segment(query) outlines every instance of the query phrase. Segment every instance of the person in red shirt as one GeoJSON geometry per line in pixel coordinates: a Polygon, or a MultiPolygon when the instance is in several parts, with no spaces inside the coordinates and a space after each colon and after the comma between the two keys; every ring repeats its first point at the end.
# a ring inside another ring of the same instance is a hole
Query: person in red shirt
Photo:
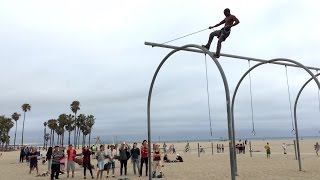
{"type": "Polygon", "coordinates": [[[86,169],[88,168],[90,172],[92,179],[94,179],[94,177],[92,173],[92,167],[90,159],[91,154],[92,154],[88,146],[84,146],[82,151],[83,159],[84,175],[84,179],[86,179],[86,169]]]}
{"type": "Polygon", "coordinates": [[[67,151],[68,158],[67,165],[67,178],[69,178],[69,173],[71,168],[72,173],[72,177],[74,177],[75,166],[75,162],[74,162],[76,155],[76,150],[74,150],[72,145],[70,144],[67,151]]]}
{"type": "Polygon", "coordinates": [[[141,156],[140,171],[139,173],[141,173],[138,175],[142,176],[142,169],[144,162],[146,166],[146,176],[148,176],[148,147],[147,140],[143,140],[143,142],[141,148],[141,154],[140,152],[141,156]]]}

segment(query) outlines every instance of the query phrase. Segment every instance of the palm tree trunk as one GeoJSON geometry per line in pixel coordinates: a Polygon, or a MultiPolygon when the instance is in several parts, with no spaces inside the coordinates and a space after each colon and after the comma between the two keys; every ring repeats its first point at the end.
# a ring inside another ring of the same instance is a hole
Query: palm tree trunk
{"type": "Polygon", "coordinates": [[[17,120],[16,123],[16,127],[15,131],[14,144],[14,150],[15,148],[16,137],[17,127],[17,120]]]}
{"type": "Polygon", "coordinates": [[[71,131],[69,129],[68,133],[69,131],[68,141],[68,145],[70,145],[70,137],[71,131]]]}
{"type": "Polygon", "coordinates": [[[80,138],[81,132],[79,127],[78,132],[78,140],[77,145],[78,143],[78,148],[79,150],[80,138]]]}
{"type": "Polygon", "coordinates": [[[89,144],[89,148],[90,146],[90,142],[91,136],[91,132],[89,134],[89,138],[88,140],[89,144]]]}
{"type": "Polygon", "coordinates": [[[54,146],[54,138],[55,132],[53,130],[52,137],[53,135],[52,140],[52,146],[54,146]]]}
{"type": "Polygon", "coordinates": [[[24,110],[24,118],[23,122],[22,135],[22,139],[21,146],[23,146],[24,142],[24,128],[25,120],[25,116],[26,112],[24,110]]]}
{"type": "Polygon", "coordinates": [[[57,145],[59,145],[59,136],[61,135],[57,134],[57,145]]]}
{"type": "Polygon", "coordinates": [[[46,128],[44,130],[44,135],[43,136],[44,140],[43,143],[44,143],[43,147],[45,147],[45,140],[46,128]]]}
{"type": "Polygon", "coordinates": [[[86,136],[83,135],[83,148],[85,146],[86,136]]]}
{"type": "Polygon", "coordinates": [[[62,136],[61,140],[62,138],[62,146],[63,148],[64,138],[64,132],[63,132],[62,136]]]}
{"type": "Polygon", "coordinates": [[[77,133],[76,129],[77,131],[76,122],[76,118],[77,120],[76,115],[77,114],[75,111],[75,119],[74,124],[75,122],[74,127],[75,125],[74,132],[74,146],[76,149],[77,136],[76,131],[77,133]]]}

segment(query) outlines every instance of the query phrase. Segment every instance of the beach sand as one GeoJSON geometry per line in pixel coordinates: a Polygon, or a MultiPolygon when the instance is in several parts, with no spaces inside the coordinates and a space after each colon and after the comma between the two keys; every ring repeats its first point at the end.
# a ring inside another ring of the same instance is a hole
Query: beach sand
{"type": "MultiPolygon", "coordinates": [[[[295,158],[293,145],[289,145],[287,149],[287,155],[284,154],[281,146],[283,142],[287,144],[293,144],[292,140],[259,140],[251,141],[253,150],[259,150],[262,152],[254,152],[251,158],[247,146],[246,150],[246,154],[237,154],[238,170],[238,174],[237,179],[242,180],[268,180],[272,179],[279,180],[290,179],[294,180],[309,179],[320,179],[320,159],[316,156],[313,145],[319,140],[314,139],[312,140],[304,140],[300,141],[302,164],[302,171],[299,171],[298,162],[295,158]],[[266,142],[270,142],[271,152],[271,158],[267,160],[264,146],[266,142]]],[[[197,151],[197,143],[194,142],[190,143],[191,152],[185,153],[183,151],[186,143],[174,143],[177,151],[184,159],[184,163],[164,163],[163,171],[165,175],[163,179],[174,180],[219,179],[230,179],[230,164],[228,149],[228,142],[212,142],[214,146],[214,151],[212,156],[211,142],[200,142],[200,145],[205,148],[206,153],[201,153],[199,158],[197,151]],[[225,145],[225,153],[217,153],[216,148],[217,143],[225,145]]],[[[48,177],[36,177],[36,170],[29,174],[29,169],[26,163],[19,163],[19,151],[13,152],[2,152],[0,159],[0,180],[12,179],[29,180],[51,179],[48,177]]],[[[132,165],[129,159],[128,164],[128,176],[131,180],[148,179],[146,176],[139,177],[133,174],[132,165]]],[[[75,179],[83,179],[83,167],[76,165],[75,179]]],[[[118,179],[120,175],[120,164],[118,160],[116,163],[116,178],[108,178],[111,179],[118,179]]],[[[39,160],[39,173],[45,172],[48,164],[42,165],[39,160]]],[[[169,159],[173,160],[177,156],[174,154],[168,154],[169,159]]],[[[61,179],[67,179],[65,174],[58,177],[61,179]]],[[[87,172],[87,179],[91,179],[87,172]]],[[[92,163],[95,164],[96,160],[92,160],[92,163]]],[[[94,176],[96,176],[96,170],[94,170],[94,176]]],[[[105,171],[103,179],[105,179],[106,172],[105,171]]],[[[171,143],[167,143],[169,146],[171,143]]]]}

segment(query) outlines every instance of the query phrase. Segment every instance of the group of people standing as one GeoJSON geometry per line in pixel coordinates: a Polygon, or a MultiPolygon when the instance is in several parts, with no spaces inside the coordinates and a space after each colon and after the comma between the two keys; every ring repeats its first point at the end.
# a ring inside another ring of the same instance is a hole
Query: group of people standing
{"type": "MultiPolygon", "coordinates": [[[[96,178],[102,179],[103,171],[107,171],[106,179],[109,177],[109,171],[113,172],[110,176],[115,177],[115,168],[116,160],[118,160],[120,164],[120,176],[127,175],[127,163],[130,158],[133,166],[133,171],[135,175],[142,176],[144,167],[145,165],[145,175],[148,176],[148,164],[149,150],[147,140],[144,140],[140,148],[136,142],[134,142],[132,148],[127,143],[122,143],[117,151],[115,144],[108,145],[106,150],[104,145],[100,145],[99,149],[95,146],[91,147],[85,146],[79,154],[71,145],[69,145],[65,152],[65,148],[57,146],[49,147],[44,157],[43,163],[47,162],[48,166],[47,174],[50,175],[50,179],[59,179],[59,175],[65,174],[64,170],[66,166],[67,178],[75,176],[75,163],[82,164],[84,179],[86,179],[87,170],[89,170],[92,180],[94,177],[92,170],[97,166],[97,171],[96,178]],[[92,163],[92,159],[96,159],[98,163],[92,163]]],[[[161,165],[161,153],[159,144],[155,144],[152,156],[153,169],[152,176],[155,177],[162,177],[161,165]]],[[[32,169],[36,168],[38,173],[38,154],[36,148],[28,148],[28,153],[27,158],[30,163],[30,174],[32,169]]],[[[22,150],[20,156],[20,162],[23,162],[25,156],[25,149],[22,150]]]]}

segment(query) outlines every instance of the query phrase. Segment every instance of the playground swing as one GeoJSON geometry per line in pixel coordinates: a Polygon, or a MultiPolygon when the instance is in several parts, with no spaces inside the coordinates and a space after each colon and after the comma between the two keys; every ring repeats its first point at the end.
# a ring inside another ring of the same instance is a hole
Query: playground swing
{"type": "Polygon", "coordinates": [[[291,98],[290,89],[288,76],[287,65],[285,65],[286,77],[287,86],[288,94],[289,104],[290,108],[290,112],[292,124],[292,128],[291,132],[294,136],[296,134],[295,129],[293,115],[292,107],[291,98]]]}

